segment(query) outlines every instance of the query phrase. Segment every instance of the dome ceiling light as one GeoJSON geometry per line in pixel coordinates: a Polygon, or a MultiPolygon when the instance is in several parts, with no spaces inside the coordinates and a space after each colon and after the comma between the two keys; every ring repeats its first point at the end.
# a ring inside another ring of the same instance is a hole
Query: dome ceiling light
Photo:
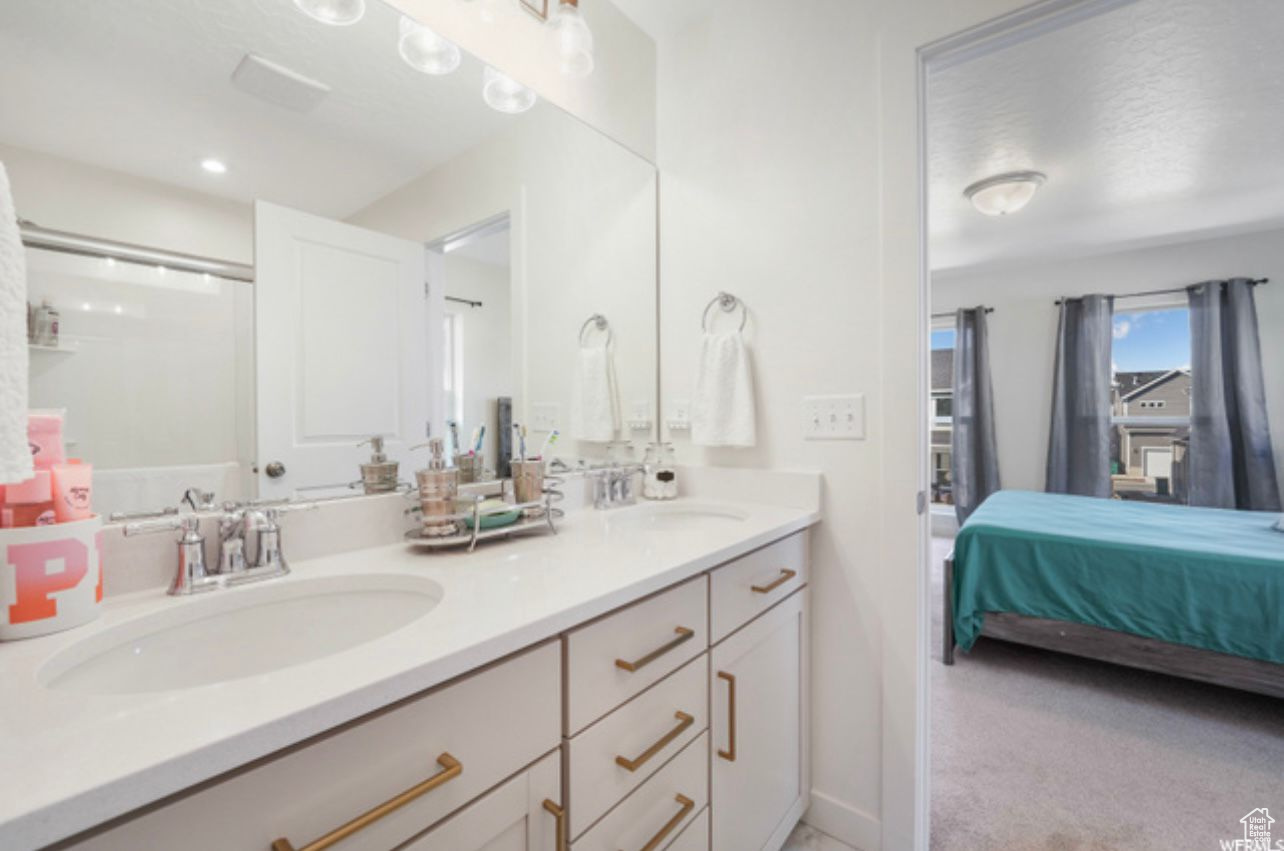
{"type": "Polygon", "coordinates": [[[1047,180],[1046,175],[1037,171],[1018,171],[996,175],[971,184],[962,192],[978,212],[993,217],[1010,215],[1023,209],[1033,198],[1037,191],[1047,180]]]}
{"type": "Polygon", "coordinates": [[[458,69],[462,60],[462,54],[460,48],[431,29],[403,15],[400,21],[398,49],[401,57],[412,68],[426,74],[439,76],[449,74],[458,69]]]}
{"type": "Polygon", "coordinates": [[[366,0],[293,0],[295,6],[310,17],[322,23],[335,26],[345,26],[356,24],[364,17],[366,10],[366,0]]]}

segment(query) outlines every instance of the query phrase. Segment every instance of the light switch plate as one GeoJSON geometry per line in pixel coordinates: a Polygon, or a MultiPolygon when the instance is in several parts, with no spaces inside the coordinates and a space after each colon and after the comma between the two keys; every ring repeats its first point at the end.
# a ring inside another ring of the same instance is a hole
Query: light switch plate
{"type": "Polygon", "coordinates": [[[803,412],[804,416],[803,431],[806,440],[863,440],[865,436],[865,398],[863,394],[848,395],[818,396],[805,397],[803,401],[803,412]]]}
{"type": "Polygon", "coordinates": [[[669,402],[666,424],[670,430],[681,430],[690,428],[690,401],[686,399],[674,399],[669,402]]]}
{"type": "Polygon", "coordinates": [[[531,409],[532,419],[531,428],[536,431],[547,432],[559,429],[560,413],[560,404],[552,402],[543,402],[541,403],[533,403],[531,409]]]}

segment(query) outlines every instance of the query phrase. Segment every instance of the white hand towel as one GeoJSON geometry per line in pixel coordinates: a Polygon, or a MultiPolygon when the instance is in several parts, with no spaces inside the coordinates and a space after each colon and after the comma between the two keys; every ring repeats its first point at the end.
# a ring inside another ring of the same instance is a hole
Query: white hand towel
{"type": "Polygon", "coordinates": [[[6,170],[0,162],[0,484],[30,480],[34,474],[27,433],[28,393],[27,286],[25,256],[6,170]]]}
{"type": "Polygon", "coordinates": [[[756,416],[750,353],[739,332],[705,334],[692,409],[692,440],[696,445],[713,446],[752,447],[756,441],[756,416]]]}
{"type": "Polygon", "coordinates": [[[591,442],[609,442],[615,439],[621,425],[620,406],[612,353],[609,345],[579,348],[576,368],[573,413],[573,436],[579,440],[591,442]]]}

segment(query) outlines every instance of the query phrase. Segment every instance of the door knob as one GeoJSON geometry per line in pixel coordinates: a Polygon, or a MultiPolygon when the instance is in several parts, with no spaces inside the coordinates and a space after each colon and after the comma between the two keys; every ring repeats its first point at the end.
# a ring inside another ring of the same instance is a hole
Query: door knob
{"type": "Polygon", "coordinates": [[[273,461],[268,464],[265,469],[266,474],[271,478],[280,478],[285,474],[286,470],[285,465],[278,461],[273,461]]]}

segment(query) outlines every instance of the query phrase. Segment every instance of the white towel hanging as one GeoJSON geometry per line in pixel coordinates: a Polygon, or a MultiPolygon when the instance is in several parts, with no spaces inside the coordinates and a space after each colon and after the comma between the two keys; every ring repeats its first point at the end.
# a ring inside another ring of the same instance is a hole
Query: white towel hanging
{"type": "Polygon", "coordinates": [[[756,412],[750,352],[739,330],[731,332],[707,333],[703,337],[695,394],[692,406],[692,442],[704,446],[753,447],[756,442],[756,412]]]}
{"type": "Polygon", "coordinates": [[[25,256],[8,178],[4,165],[0,162],[0,483],[21,482],[32,478],[34,474],[31,453],[27,437],[28,387],[27,282],[25,256]]]}

